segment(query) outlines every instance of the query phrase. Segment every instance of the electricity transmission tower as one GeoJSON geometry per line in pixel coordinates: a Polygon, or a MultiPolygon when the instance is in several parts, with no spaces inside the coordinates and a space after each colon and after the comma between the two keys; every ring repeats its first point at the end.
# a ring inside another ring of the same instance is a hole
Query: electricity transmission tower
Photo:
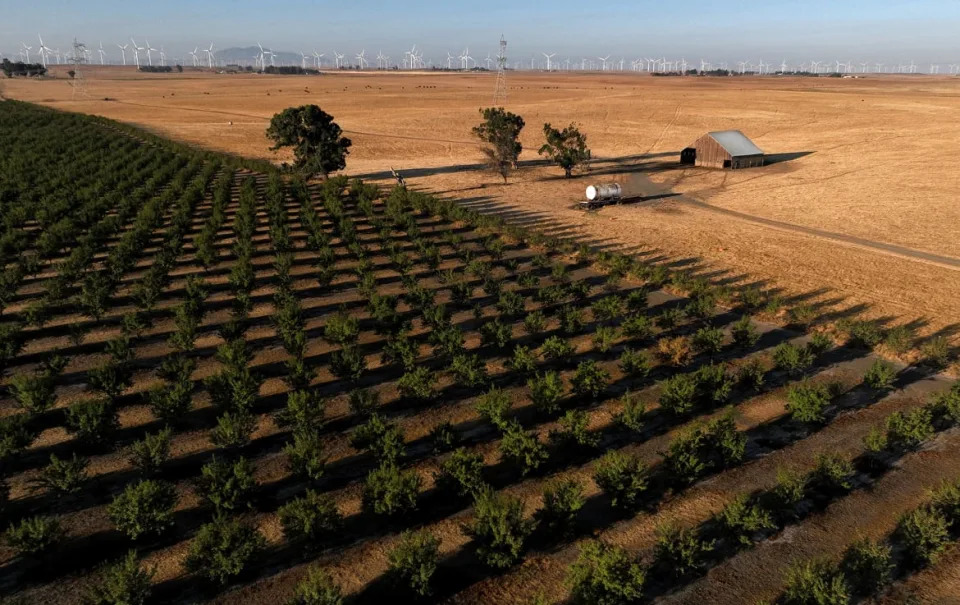
{"type": "Polygon", "coordinates": [[[72,98],[76,99],[78,95],[84,98],[88,96],[86,84],[80,66],[87,61],[86,48],[84,44],[74,39],[73,46],[73,75],[71,79],[72,91],[72,98]]]}
{"type": "Polygon", "coordinates": [[[499,47],[499,53],[496,60],[498,68],[495,91],[493,101],[493,107],[501,107],[505,106],[507,98],[507,88],[505,74],[505,69],[507,60],[506,53],[507,43],[502,34],[499,47]]]}

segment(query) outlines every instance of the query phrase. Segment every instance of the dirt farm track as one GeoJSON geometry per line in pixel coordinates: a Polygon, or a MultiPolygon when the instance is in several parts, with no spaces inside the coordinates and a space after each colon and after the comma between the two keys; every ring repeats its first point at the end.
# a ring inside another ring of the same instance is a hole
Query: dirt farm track
{"type": "Polygon", "coordinates": [[[523,169],[506,185],[478,168],[482,158],[470,134],[479,107],[489,103],[493,87],[491,74],[325,74],[321,77],[238,75],[188,71],[182,75],[138,74],[129,68],[91,68],[85,73],[89,96],[75,101],[65,75],[54,70],[54,77],[43,81],[4,81],[3,95],[59,108],[104,115],[198,145],[279,161],[285,158],[269,150],[263,132],[271,115],[287,106],[313,102],[333,114],[354,142],[347,173],[382,180],[391,166],[404,172],[413,187],[460,198],[465,204],[586,240],[692,265],[734,280],[774,284],[790,294],[842,310],[860,310],[870,316],[919,323],[923,334],[941,332],[955,339],[953,326],[960,315],[960,206],[955,199],[960,180],[949,159],[960,153],[960,80],[945,77],[803,78],[655,78],[625,74],[509,74],[509,109],[525,117],[523,169]],[[740,128],[776,161],[764,168],[730,172],[683,169],[677,164],[678,152],[705,131],[740,128]],[[557,170],[536,162],[542,123],[564,124],[579,122],[597,159],[588,173],[571,180],[559,179],[557,170]],[[608,179],[624,181],[629,192],[649,195],[646,201],[587,215],[570,208],[587,184],[608,179]]]}

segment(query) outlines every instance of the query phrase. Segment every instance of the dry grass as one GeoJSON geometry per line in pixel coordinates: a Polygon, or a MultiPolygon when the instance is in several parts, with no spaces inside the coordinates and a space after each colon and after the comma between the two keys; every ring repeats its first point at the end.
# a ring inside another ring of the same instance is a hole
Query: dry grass
{"type": "Polygon", "coordinates": [[[596,157],[609,159],[574,180],[558,179],[559,169],[527,166],[504,187],[493,174],[455,168],[483,161],[469,134],[479,107],[490,102],[493,75],[425,74],[329,74],[322,77],[219,75],[199,72],[176,75],[137,74],[130,69],[92,68],[87,73],[90,99],[73,102],[65,79],[7,82],[5,95],[63,108],[98,114],[141,125],[173,137],[214,148],[278,161],[286,158],[270,151],[263,135],[269,116],[287,106],[312,102],[331,112],[354,140],[348,171],[375,177],[391,166],[408,173],[410,185],[459,197],[491,209],[513,208],[530,221],[562,223],[563,232],[690,260],[735,277],[767,282],[840,308],[862,308],[875,317],[928,321],[927,332],[941,330],[960,315],[960,280],[956,269],[739,220],[669,198],[584,215],[569,208],[589,182],[614,178],[647,193],[668,189],[725,209],[947,256],[960,257],[960,207],[952,201],[959,181],[948,161],[960,148],[959,126],[945,118],[960,107],[960,81],[951,78],[889,77],[856,80],[775,78],[655,78],[626,75],[511,74],[509,108],[526,118],[523,160],[535,160],[542,123],[580,122],[596,157]],[[736,172],[681,169],[675,162],[679,150],[707,130],[740,128],[769,154],[810,154],[763,168],[736,172]]]}

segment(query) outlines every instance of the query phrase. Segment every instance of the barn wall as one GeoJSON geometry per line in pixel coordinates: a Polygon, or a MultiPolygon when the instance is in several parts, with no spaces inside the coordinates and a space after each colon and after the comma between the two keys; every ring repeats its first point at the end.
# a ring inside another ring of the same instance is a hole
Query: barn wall
{"type": "Polygon", "coordinates": [[[733,160],[728,152],[710,136],[703,136],[696,141],[693,146],[697,150],[696,161],[696,166],[715,168],[724,168],[724,161],[733,160]]]}

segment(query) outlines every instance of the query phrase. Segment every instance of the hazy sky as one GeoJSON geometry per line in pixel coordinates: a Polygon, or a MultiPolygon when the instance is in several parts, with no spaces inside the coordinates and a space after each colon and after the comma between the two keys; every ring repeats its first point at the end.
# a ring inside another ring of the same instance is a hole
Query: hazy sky
{"type": "Polygon", "coordinates": [[[259,41],[277,51],[319,50],[331,55],[334,48],[351,56],[364,47],[370,56],[380,50],[396,59],[415,42],[430,60],[441,61],[450,52],[469,46],[474,57],[482,58],[495,51],[501,32],[507,37],[510,61],[521,60],[540,52],[558,53],[556,58],[607,55],[618,57],[662,56],[719,62],[761,58],[768,62],[836,59],[862,61],[960,63],[960,0],[837,0],[687,1],[553,0],[549,2],[420,0],[265,1],[261,0],[43,0],[39,3],[22,0],[0,0],[3,8],[0,24],[0,53],[14,54],[22,41],[36,48],[39,31],[48,47],[66,49],[75,35],[93,49],[102,40],[109,54],[119,54],[115,42],[147,38],[156,49],[164,45],[169,56],[184,56],[187,50],[213,42],[217,48],[251,45],[259,41]]]}

